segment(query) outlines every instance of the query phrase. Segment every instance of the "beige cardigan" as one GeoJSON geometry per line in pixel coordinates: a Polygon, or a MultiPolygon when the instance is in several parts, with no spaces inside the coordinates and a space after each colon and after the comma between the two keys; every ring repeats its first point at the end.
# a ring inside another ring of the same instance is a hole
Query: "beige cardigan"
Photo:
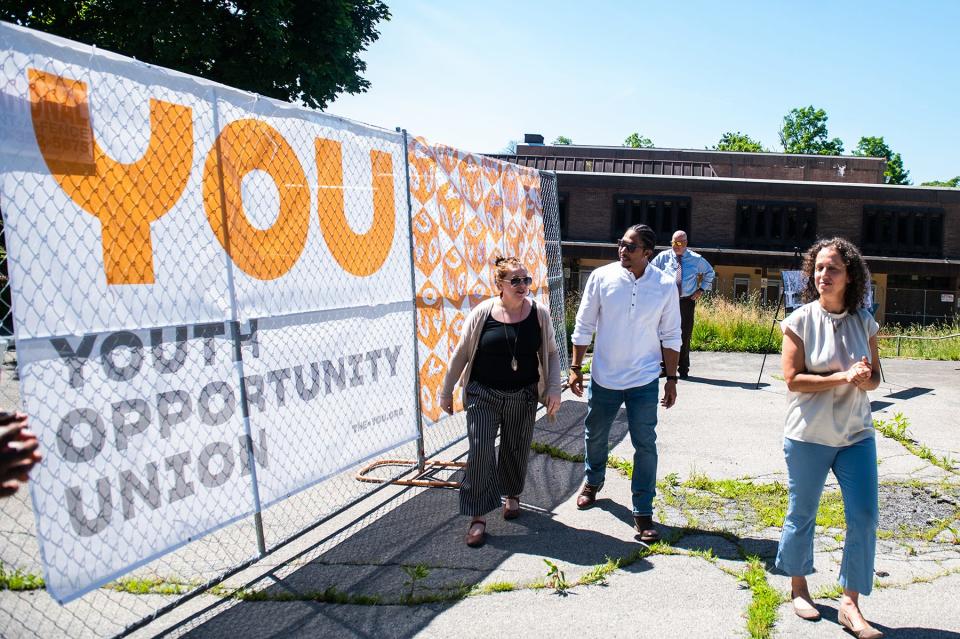
{"type": "MultiPolygon", "coordinates": [[[[465,389],[470,377],[473,363],[483,326],[490,314],[498,298],[491,298],[475,306],[465,320],[458,344],[452,355],[439,397],[440,401],[452,400],[454,386],[461,380],[464,391],[464,405],[466,405],[465,389]]],[[[538,393],[541,402],[545,404],[547,396],[551,394],[559,395],[561,391],[560,364],[554,331],[549,310],[540,304],[533,304],[538,316],[541,333],[541,347],[539,353],[539,375],[538,393]]]]}

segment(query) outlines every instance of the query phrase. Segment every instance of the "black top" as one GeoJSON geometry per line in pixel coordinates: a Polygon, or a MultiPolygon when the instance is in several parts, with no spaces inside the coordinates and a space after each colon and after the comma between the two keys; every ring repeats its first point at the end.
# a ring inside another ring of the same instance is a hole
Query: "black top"
{"type": "Polygon", "coordinates": [[[476,381],[490,388],[511,391],[539,382],[539,360],[538,353],[541,346],[541,334],[536,307],[533,306],[528,316],[519,322],[514,324],[500,322],[489,315],[483,326],[472,366],[470,381],[476,381]],[[512,370],[511,363],[512,354],[516,356],[517,370],[512,370]]]}

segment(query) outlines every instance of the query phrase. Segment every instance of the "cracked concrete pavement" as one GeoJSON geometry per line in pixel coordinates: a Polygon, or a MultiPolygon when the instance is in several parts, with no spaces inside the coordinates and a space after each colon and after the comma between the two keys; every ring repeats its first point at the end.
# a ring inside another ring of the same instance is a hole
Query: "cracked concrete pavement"
{"type": "MultiPolygon", "coordinates": [[[[631,525],[629,480],[611,468],[596,507],[580,512],[573,503],[582,479],[582,464],[533,453],[520,518],[509,522],[491,513],[486,546],[471,550],[462,543],[468,519],[457,515],[457,496],[454,490],[389,487],[228,579],[224,586],[258,594],[245,600],[208,594],[197,596],[137,632],[133,636],[248,637],[383,636],[398,637],[485,636],[502,626],[531,637],[597,635],[616,637],[749,636],[746,617],[752,594],[740,578],[750,554],[764,562],[768,584],[786,595],[789,579],[771,571],[780,529],[760,526],[749,517],[730,517],[731,509],[693,510],[657,502],[670,554],[644,554],[631,525]],[[546,559],[556,565],[571,585],[611,558],[624,562],[598,585],[572,585],[562,593],[542,585],[547,577],[546,559]],[[379,598],[379,603],[400,602],[412,594],[417,604],[375,605],[332,602],[333,596],[379,598]],[[422,563],[427,575],[413,581],[408,570],[422,563]],[[510,591],[479,594],[484,587],[510,591]]],[[[681,483],[697,472],[713,479],[750,478],[754,483],[785,482],[782,435],[785,390],[776,356],[768,357],[759,390],[755,388],[762,355],[694,353],[691,379],[680,384],[678,406],[660,413],[658,478],[674,473],[681,483]]],[[[890,636],[960,638],[960,606],[947,603],[960,601],[960,540],[946,527],[933,539],[921,538],[925,530],[889,530],[877,546],[877,588],[862,604],[867,617],[890,636]]],[[[884,359],[885,382],[871,395],[877,419],[890,419],[897,411],[909,418],[912,437],[938,454],[960,460],[960,363],[884,359]]],[[[960,494],[960,474],[935,467],[890,439],[878,435],[880,481],[945,495],[950,501],[960,494]]],[[[584,402],[567,393],[557,422],[539,421],[534,439],[571,455],[581,455],[584,402]]],[[[775,637],[843,637],[835,618],[836,600],[818,599],[824,618],[818,623],[802,622],[783,604],[770,634],[775,637]]],[[[818,530],[815,574],[810,577],[811,591],[827,593],[835,587],[842,545],[842,530],[818,530]]],[[[611,455],[630,460],[632,451],[622,413],[613,430],[611,455]]],[[[119,607],[127,615],[170,598],[111,593],[110,598],[139,600],[119,607]]],[[[14,597],[34,597],[29,610],[45,609],[43,593],[0,593],[0,607],[8,606],[14,597]]],[[[442,454],[445,459],[461,457],[466,449],[462,444],[442,454]]],[[[960,515],[960,504],[949,501],[955,519],[960,515]]]]}

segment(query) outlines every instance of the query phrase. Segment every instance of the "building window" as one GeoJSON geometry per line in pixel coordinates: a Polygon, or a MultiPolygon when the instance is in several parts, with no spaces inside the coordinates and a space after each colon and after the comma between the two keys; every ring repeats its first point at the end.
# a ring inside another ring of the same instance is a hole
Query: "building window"
{"type": "Polygon", "coordinates": [[[771,278],[767,278],[762,281],[762,302],[766,305],[776,305],[780,302],[782,287],[782,283],[778,275],[777,279],[771,278]]]}
{"type": "Polygon", "coordinates": [[[581,268],[579,275],[579,286],[578,290],[582,292],[585,288],[587,281],[594,268],[581,268]]]}
{"type": "Polygon", "coordinates": [[[745,300],[749,299],[750,287],[750,277],[734,277],[733,296],[735,300],[745,300]]]}
{"type": "Polygon", "coordinates": [[[816,237],[816,206],[811,203],[806,203],[771,201],[753,201],[741,200],[737,202],[736,241],[737,247],[760,249],[791,250],[795,247],[803,249],[812,244],[816,237]]]}
{"type": "Polygon", "coordinates": [[[943,256],[943,209],[920,207],[895,207],[866,205],[863,210],[863,221],[861,247],[865,253],[889,256],[933,257],[938,258],[943,256]]]}
{"type": "Polygon", "coordinates": [[[677,230],[683,230],[690,234],[690,218],[691,201],[688,197],[635,195],[615,195],[614,200],[614,210],[611,239],[619,239],[627,228],[636,224],[645,224],[651,227],[656,234],[657,245],[669,245],[673,234],[677,230]]]}
{"type": "Polygon", "coordinates": [[[567,227],[568,223],[568,193],[564,192],[560,192],[558,195],[558,212],[559,230],[562,239],[568,237],[567,227]]]}

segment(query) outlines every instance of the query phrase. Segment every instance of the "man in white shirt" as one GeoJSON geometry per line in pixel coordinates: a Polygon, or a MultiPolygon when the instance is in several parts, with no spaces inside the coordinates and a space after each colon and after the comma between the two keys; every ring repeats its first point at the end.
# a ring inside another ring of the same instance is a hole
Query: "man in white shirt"
{"type": "Polygon", "coordinates": [[[680,379],[688,378],[690,366],[689,350],[694,320],[696,302],[706,291],[711,290],[715,273],[709,262],[698,253],[688,249],[688,238],[685,231],[679,229],[672,235],[671,248],[663,251],[654,258],[651,263],[672,278],[678,288],[680,297],[681,329],[682,342],[678,367],[680,379]]]}
{"type": "Polygon", "coordinates": [[[656,432],[660,366],[662,359],[668,374],[661,403],[666,409],[674,405],[677,395],[677,367],[681,342],[681,325],[676,281],[648,263],[655,246],[655,234],[648,225],[635,225],[627,230],[618,242],[619,261],[594,270],[585,285],[572,337],[574,351],[570,379],[571,390],[579,397],[583,392],[582,361],[587,348],[596,332],[588,396],[588,411],[585,421],[585,483],[577,501],[578,508],[585,509],[593,505],[604,480],[607,460],[609,431],[621,405],[625,405],[634,451],[631,483],[633,516],[642,542],[651,543],[660,539],[652,518],[657,466],[656,432]]]}

